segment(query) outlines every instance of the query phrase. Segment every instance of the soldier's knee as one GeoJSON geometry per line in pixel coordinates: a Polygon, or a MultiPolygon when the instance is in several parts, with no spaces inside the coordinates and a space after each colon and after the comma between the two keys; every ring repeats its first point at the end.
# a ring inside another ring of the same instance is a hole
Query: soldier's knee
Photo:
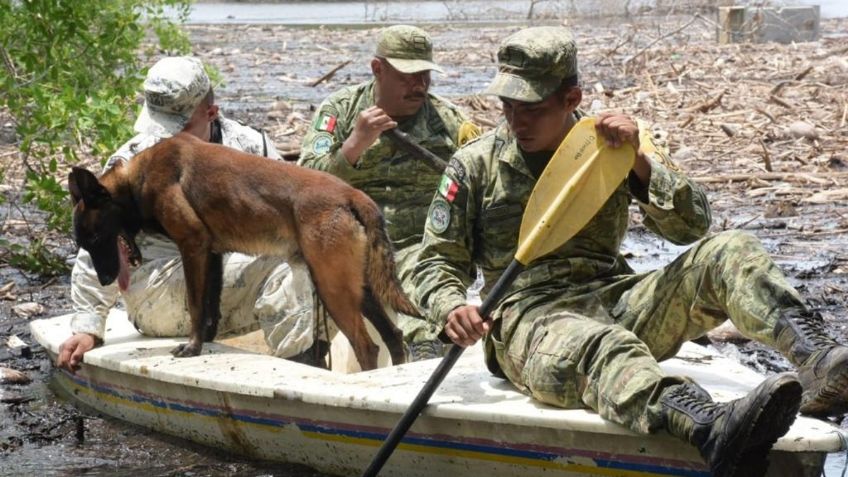
{"type": "Polygon", "coordinates": [[[765,253],[763,246],[759,239],[754,235],[749,232],[737,230],[732,230],[719,233],[708,239],[710,248],[713,250],[713,255],[724,259],[728,259],[735,256],[750,257],[754,254],[765,253]]]}
{"type": "Polygon", "coordinates": [[[577,372],[577,363],[573,360],[566,356],[550,354],[540,352],[532,354],[521,371],[519,382],[519,388],[540,402],[563,408],[575,408],[582,407],[582,402],[580,398],[586,379],[577,372]]]}
{"type": "Polygon", "coordinates": [[[528,394],[542,402],[564,408],[584,407],[582,396],[592,380],[597,378],[599,367],[621,367],[635,359],[640,359],[651,355],[647,345],[633,333],[617,325],[606,325],[586,320],[591,332],[585,334],[579,342],[573,342],[563,348],[564,342],[555,336],[546,336],[535,351],[530,354],[524,367],[521,371],[521,383],[528,394]]]}

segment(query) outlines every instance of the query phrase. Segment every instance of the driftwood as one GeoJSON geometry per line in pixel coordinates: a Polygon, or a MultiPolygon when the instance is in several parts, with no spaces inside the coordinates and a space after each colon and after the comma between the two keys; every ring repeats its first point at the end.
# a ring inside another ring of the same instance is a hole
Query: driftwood
{"type": "Polygon", "coordinates": [[[776,172],[771,173],[749,174],[736,174],[709,176],[697,176],[692,179],[699,183],[719,183],[742,182],[754,180],[769,181],[802,182],[813,183],[829,183],[829,179],[848,178],[848,172],[834,173],[808,173],[786,172],[784,173],[776,172]]]}
{"type": "Polygon", "coordinates": [[[335,73],[345,66],[352,62],[350,60],[346,60],[332,69],[321,77],[310,84],[310,86],[314,87],[321,83],[330,79],[335,75],[335,73]]]}
{"type": "Polygon", "coordinates": [[[689,112],[693,112],[697,111],[702,113],[706,113],[719,106],[723,97],[727,93],[727,89],[723,89],[716,95],[710,99],[706,101],[694,106],[686,109],[689,112]]]}
{"type": "MultiPolygon", "coordinates": [[[[848,78],[848,49],[836,34],[844,30],[844,20],[822,19],[822,40],[785,45],[772,43],[717,45],[715,24],[695,14],[586,23],[574,21],[570,25],[580,52],[583,99],[580,107],[590,114],[617,110],[649,122],[666,133],[673,161],[709,192],[716,222],[765,209],[774,196],[791,197],[803,217],[788,219],[832,223],[836,217],[848,217],[848,206],[823,193],[848,187],[848,98],[843,87],[848,78]],[[798,120],[812,125],[816,134],[793,136],[791,125],[798,120]]],[[[272,105],[261,102],[287,89],[286,98],[300,98],[284,111],[300,113],[290,119],[266,117],[264,126],[285,156],[296,158],[317,106],[329,92],[311,88],[306,71],[312,71],[313,79],[321,76],[328,62],[337,65],[347,60],[364,65],[371,58],[374,39],[377,28],[301,30],[275,25],[256,25],[234,31],[229,29],[208,30],[206,26],[189,26],[198,51],[210,51],[219,44],[241,45],[246,35],[262,36],[264,51],[255,52],[258,59],[272,52],[286,51],[278,61],[261,65],[272,80],[241,84],[229,99],[223,91],[222,103],[236,102],[262,114],[272,105]],[[314,44],[332,45],[331,50],[315,48],[314,44]]],[[[500,27],[465,27],[433,25],[427,28],[437,46],[436,59],[448,74],[433,76],[433,90],[460,106],[485,133],[503,120],[500,99],[479,94],[493,77],[497,46],[509,32],[500,27]]],[[[355,68],[342,79],[335,75],[339,88],[371,79],[368,68],[355,68]]],[[[236,59],[225,55],[210,55],[204,59],[223,69],[229,64],[252,64],[257,58],[236,59]]],[[[249,49],[242,49],[241,56],[253,55],[249,49]]]]}

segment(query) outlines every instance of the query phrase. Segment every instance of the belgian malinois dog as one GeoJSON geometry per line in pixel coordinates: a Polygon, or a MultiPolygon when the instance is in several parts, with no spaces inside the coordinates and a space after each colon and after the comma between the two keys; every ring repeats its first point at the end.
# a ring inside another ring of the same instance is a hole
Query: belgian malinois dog
{"type": "Polygon", "coordinates": [[[380,209],[367,195],[329,174],[244,153],[224,146],[208,143],[183,132],[142,152],[126,164],[118,164],[98,178],[86,169],[74,168],[69,176],[69,188],[74,205],[73,222],[76,243],[90,253],[100,284],[107,285],[117,280],[122,291],[129,286],[129,264],[137,265],[142,259],[134,238],[141,231],[163,233],[176,243],[183,261],[191,326],[189,341],[171,351],[176,357],[198,356],[204,341],[214,340],[220,315],[220,297],[222,285],[222,254],[230,252],[288,257],[300,252],[308,266],[318,294],[341,331],[350,340],[362,370],[376,369],[378,348],[369,337],[362,316],[368,317],[388,346],[394,365],[405,362],[401,333],[387,315],[383,304],[410,316],[420,316],[397,282],[392,248],[380,209]]]}

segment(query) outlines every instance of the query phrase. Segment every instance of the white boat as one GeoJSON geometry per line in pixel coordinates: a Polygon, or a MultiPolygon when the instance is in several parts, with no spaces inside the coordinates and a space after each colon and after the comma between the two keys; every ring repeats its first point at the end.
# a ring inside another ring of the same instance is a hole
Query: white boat
{"type": "MultiPolygon", "coordinates": [[[[251,457],[304,464],[326,473],[344,476],[359,475],[438,363],[438,359],[349,374],[315,368],[219,343],[206,343],[202,356],[174,359],[168,351],[184,340],[147,338],[138,334],[122,312],[113,311],[107,322],[106,345],[86,353],[85,363],[76,375],[57,370],[55,383],[68,395],[111,416],[162,432],[251,457]]],[[[650,436],[637,435],[586,410],[563,410],[540,404],[515,391],[508,382],[492,377],[485,368],[479,346],[465,352],[383,469],[381,476],[495,477],[540,475],[661,476],[709,476],[695,448],[663,433],[650,436]]],[[[771,455],[770,476],[820,476],[826,453],[845,450],[842,431],[827,422],[799,417],[787,435],[778,441],[771,455]]],[[[719,400],[734,399],[763,380],[753,371],[697,345],[687,344],[676,358],[661,364],[667,372],[692,376],[719,400]]],[[[32,322],[33,337],[55,358],[60,343],[69,335],[69,315],[32,322]]]]}

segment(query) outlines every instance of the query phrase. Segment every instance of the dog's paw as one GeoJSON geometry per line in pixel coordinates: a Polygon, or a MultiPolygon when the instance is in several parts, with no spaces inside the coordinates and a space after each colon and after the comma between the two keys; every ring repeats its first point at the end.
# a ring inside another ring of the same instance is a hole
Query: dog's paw
{"type": "Polygon", "coordinates": [[[199,355],[201,350],[200,346],[192,346],[191,342],[182,344],[171,350],[171,354],[176,357],[190,357],[199,355]]]}

